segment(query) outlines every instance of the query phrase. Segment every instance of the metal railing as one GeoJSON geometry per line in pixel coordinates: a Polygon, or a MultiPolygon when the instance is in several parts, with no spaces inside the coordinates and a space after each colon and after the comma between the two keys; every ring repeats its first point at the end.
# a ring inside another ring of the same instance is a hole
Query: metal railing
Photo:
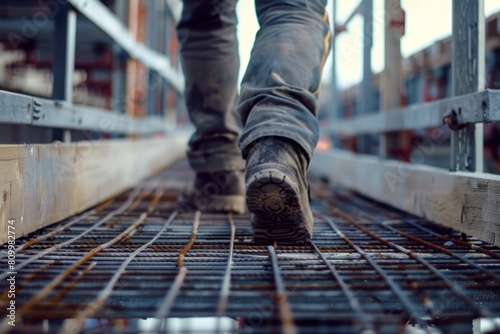
{"type": "MultiPolygon", "coordinates": [[[[430,103],[414,104],[404,108],[398,106],[401,101],[399,69],[395,69],[400,61],[400,27],[390,25],[392,19],[386,9],[386,67],[382,74],[382,112],[368,113],[364,109],[361,115],[348,119],[332,118],[331,122],[322,128],[322,136],[361,138],[366,135],[379,135],[379,154],[374,156],[347,152],[337,149],[330,152],[317,154],[312,166],[313,171],[331,179],[335,183],[354,190],[371,198],[447,226],[453,227],[498,246],[500,230],[498,223],[500,215],[498,188],[500,184],[500,176],[483,172],[483,123],[500,121],[500,90],[484,90],[485,74],[485,27],[484,0],[453,0],[452,53],[451,66],[453,97],[430,103]],[[401,146],[402,139],[397,136],[404,131],[429,128],[447,126],[451,131],[451,159],[449,169],[429,167],[422,164],[438,144],[442,146],[445,131],[440,130],[440,139],[429,138],[430,144],[415,142],[413,163],[394,160],[398,156],[389,157],[389,148],[401,146]],[[392,54],[392,62],[387,56],[392,54]]],[[[400,0],[385,0],[386,8],[400,8],[400,0]]],[[[373,76],[367,75],[362,86],[373,87],[373,76]]],[[[359,152],[366,152],[358,142],[359,152]]],[[[362,12],[359,6],[354,13],[362,12]]],[[[369,65],[364,71],[372,71],[369,65]]]]}
{"type": "Polygon", "coordinates": [[[368,114],[359,116],[352,119],[337,119],[333,121],[324,129],[325,133],[348,135],[358,135],[384,133],[405,130],[413,130],[446,125],[451,129],[456,131],[471,124],[500,121],[500,90],[494,90],[488,89],[480,92],[467,94],[424,104],[416,104],[403,108],[394,109],[386,112],[368,114]]]}
{"type": "MultiPolygon", "coordinates": [[[[184,78],[181,70],[173,66],[169,57],[137,41],[130,30],[104,4],[97,0],[56,0],[59,9],[54,17],[57,46],[54,51],[53,81],[53,100],[5,91],[0,91],[0,124],[18,124],[69,130],[90,130],[108,133],[133,134],[139,134],[143,135],[169,131],[176,126],[172,121],[168,121],[166,115],[160,116],[156,115],[139,118],[124,114],[124,112],[73,104],[73,80],[75,69],[76,14],[83,15],[107,35],[120,48],[125,51],[130,58],[138,61],[150,70],[155,72],[180,94],[184,91],[184,78]]],[[[181,8],[181,2],[177,0],[164,0],[174,21],[178,21],[181,8]]],[[[66,141],[70,141],[70,136],[64,136],[66,141]]]]}
{"type": "MultiPolygon", "coordinates": [[[[483,133],[481,123],[500,121],[500,90],[484,90],[485,72],[485,31],[484,0],[453,0],[452,54],[452,85],[453,97],[431,103],[414,104],[404,108],[396,108],[377,113],[368,113],[365,107],[361,116],[348,119],[332,119],[331,123],[323,129],[323,135],[345,135],[350,136],[372,134],[381,134],[380,155],[384,158],[387,154],[385,145],[387,133],[405,130],[413,130],[446,125],[452,130],[451,157],[450,170],[454,171],[483,172],[483,133]]],[[[363,87],[373,87],[373,75],[365,75],[371,72],[371,65],[364,66],[363,87]]],[[[357,13],[363,12],[365,21],[372,20],[371,15],[366,14],[370,9],[363,11],[359,8],[365,7],[371,1],[363,1],[350,16],[348,21],[357,13]]],[[[385,88],[399,87],[400,76],[390,78],[385,88]]],[[[386,6],[400,7],[399,0],[386,0],[386,6]]],[[[362,45],[371,44],[372,33],[365,31],[364,38],[370,40],[362,45]]],[[[399,99],[399,90],[381,92],[386,95],[397,95],[399,99]]],[[[388,46],[387,33],[391,28],[386,27],[386,54],[392,46],[388,46]]],[[[346,30],[345,25],[335,27],[341,32],[346,30]]],[[[388,64],[386,59],[386,68],[399,66],[396,64],[388,64]]],[[[363,88],[363,94],[369,90],[363,88]]],[[[396,44],[399,50],[399,39],[396,44]]],[[[390,26],[390,22],[386,22],[386,26],[390,26]]]]}
{"type": "MultiPolygon", "coordinates": [[[[173,15],[179,16],[179,1],[114,1],[115,15],[103,4],[114,2],[50,0],[28,4],[16,2],[0,5],[10,8],[14,23],[21,21],[36,24],[36,20],[16,20],[16,13],[29,14],[33,17],[45,15],[46,21],[40,21],[37,33],[29,35],[18,25],[11,29],[8,21],[4,26],[9,26],[8,35],[23,33],[21,41],[28,41],[38,50],[50,47],[53,54],[52,61],[34,56],[21,63],[22,68],[34,65],[44,69],[52,69],[53,80],[52,99],[0,90],[0,144],[4,144],[0,150],[0,191],[3,195],[0,205],[0,230],[7,231],[8,220],[29,222],[16,226],[16,238],[73,215],[123,191],[143,179],[166,168],[174,161],[184,156],[190,129],[182,126],[181,101],[183,77],[177,66],[177,46],[173,29],[173,15]],[[82,69],[86,71],[86,88],[94,94],[105,98],[104,104],[114,110],[73,104],[73,92],[80,93],[74,79],[75,74],[82,69]],[[125,8],[129,2],[129,29],[119,21],[126,19],[125,8]],[[78,23],[78,56],[75,63],[77,25],[78,23]],[[53,40],[45,38],[53,29],[53,40]],[[144,37],[145,30],[149,30],[149,38],[144,37]],[[104,32],[96,31],[93,23],[104,32]],[[38,187],[41,181],[48,187],[38,187]],[[97,54],[99,59],[90,60],[97,54]]],[[[20,45],[9,45],[8,36],[6,46],[25,51],[27,55],[33,50],[20,45]]],[[[7,233],[0,233],[0,244],[7,242],[7,233]]],[[[50,89],[41,89],[42,94],[48,94],[50,89]]]]}

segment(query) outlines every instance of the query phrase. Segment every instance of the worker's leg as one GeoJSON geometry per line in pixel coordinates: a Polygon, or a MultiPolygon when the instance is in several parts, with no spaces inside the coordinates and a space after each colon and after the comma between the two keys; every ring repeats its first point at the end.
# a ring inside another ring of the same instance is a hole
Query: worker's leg
{"type": "Polygon", "coordinates": [[[256,8],[260,27],[247,71],[243,80],[238,110],[245,128],[240,140],[240,144],[243,155],[247,160],[247,206],[253,214],[254,235],[257,239],[272,240],[309,240],[312,234],[313,219],[309,204],[306,176],[307,167],[319,137],[318,124],[316,117],[318,106],[317,94],[319,89],[322,69],[329,51],[331,37],[325,8],[326,0],[278,0],[274,1],[256,0],[256,8]]]}
{"type": "Polygon", "coordinates": [[[240,121],[234,110],[235,101],[237,96],[237,87],[239,64],[236,30],[237,19],[235,12],[236,0],[185,0],[182,17],[177,29],[181,47],[181,59],[186,81],[185,97],[190,118],[196,129],[189,143],[188,158],[191,166],[197,174],[195,189],[197,198],[190,200],[195,208],[207,211],[242,211],[244,207],[244,187],[242,179],[244,164],[239,152],[237,144],[241,129],[240,121]],[[231,195],[239,198],[236,203],[231,195]]]}
{"type": "Polygon", "coordinates": [[[242,82],[240,102],[238,108],[245,129],[240,140],[242,152],[246,155],[248,146],[258,138],[268,136],[279,136],[288,138],[298,143],[310,159],[319,138],[318,123],[316,117],[318,106],[317,94],[319,90],[323,66],[329,52],[331,35],[325,10],[326,0],[278,0],[272,1],[256,0],[256,8],[260,26],[247,70],[242,82]]]}

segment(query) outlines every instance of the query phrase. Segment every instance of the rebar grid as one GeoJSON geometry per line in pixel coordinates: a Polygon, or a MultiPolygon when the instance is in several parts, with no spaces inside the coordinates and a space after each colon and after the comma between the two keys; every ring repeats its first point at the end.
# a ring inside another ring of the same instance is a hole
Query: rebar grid
{"type": "MultiPolygon", "coordinates": [[[[206,332],[268,333],[325,332],[401,332],[415,325],[426,331],[470,333],[474,319],[500,317],[500,250],[475,239],[465,240],[460,233],[392,209],[344,191],[332,191],[320,180],[312,180],[313,209],[315,217],[314,237],[311,244],[254,244],[248,215],[228,215],[177,211],[176,199],[192,176],[183,162],[172,168],[103,204],[71,219],[43,229],[17,241],[16,267],[17,271],[16,296],[18,322],[15,328],[2,323],[1,331],[40,333],[51,332],[73,333],[107,331],[112,327],[115,332],[168,332],[179,318],[190,319],[204,317],[216,319],[212,326],[205,327],[206,332]]],[[[7,304],[7,281],[4,272],[0,284],[0,308],[5,311],[7,304]]],[[[175,332],[202,331],[188,326],[175,332]]],[[[2,251],[0,258],[5,260],[6,252],[2,251]]]]}

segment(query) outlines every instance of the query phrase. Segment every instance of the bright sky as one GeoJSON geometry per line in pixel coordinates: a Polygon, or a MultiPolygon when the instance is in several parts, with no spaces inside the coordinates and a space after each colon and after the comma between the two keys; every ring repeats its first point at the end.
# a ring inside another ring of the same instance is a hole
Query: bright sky
{"type": "MultiPolygon", "coordinates": [[[[450,35],[452,18],[451,11],[451,0],[401,0],[402,6],[406,12],[406,34],[402,40],[402,55],[406,57],[430,45],[435,41],[450,35]]],[[[362,49],[358,47],[362,32],[363,18],[359,16],[352,20],[348,27],[348,32],[340,35],[337,41],[337,71],[338,85],[343,88],[358,82],[362,79],[362,49]]],[[[252,0],[240,0],[237,8],[239,21],[238,33],[239,35],[241,64],[240,79],[248,62],[249,56],[258,27],[252,0]]],[[[384,22],[383,18],[384,6],[384,0],[374,0],[374,45],[372,53],[372,67],[375,73],[380,71],[384,68],[383,39],[384,22]]],[[[337,18],[338,22],[343,22],[361,0],[337,0],[338,13],[337,18]]],[[[500,0],[485,0],[485,11],[486,17],[500,10],[500,0]]],[[[330,81],[332,68],[331,58],[330,57],[325,66],[323,77],[324,81],[330,81]]],[[[327,7],[332,18],[333,7],[332,0],[330,0],[327,7]]]]}

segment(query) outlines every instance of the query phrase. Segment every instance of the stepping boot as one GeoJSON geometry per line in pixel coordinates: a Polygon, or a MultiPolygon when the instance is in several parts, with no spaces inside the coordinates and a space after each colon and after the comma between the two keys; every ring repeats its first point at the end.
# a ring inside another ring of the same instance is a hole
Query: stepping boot
{"type": "Polygon", "coordinates": [[[255,241],[296,241],[307,242],[311,240],[313,228],[313,216],[310,208],[308,186],[306,176],[308,161],[305,153],[301,147],[293,141],[285,138],[277,137],[263,137],[252,146],[247,157],[246,174],[246,201],[248,209],[252,214],[251,219],[255,241]]]}

